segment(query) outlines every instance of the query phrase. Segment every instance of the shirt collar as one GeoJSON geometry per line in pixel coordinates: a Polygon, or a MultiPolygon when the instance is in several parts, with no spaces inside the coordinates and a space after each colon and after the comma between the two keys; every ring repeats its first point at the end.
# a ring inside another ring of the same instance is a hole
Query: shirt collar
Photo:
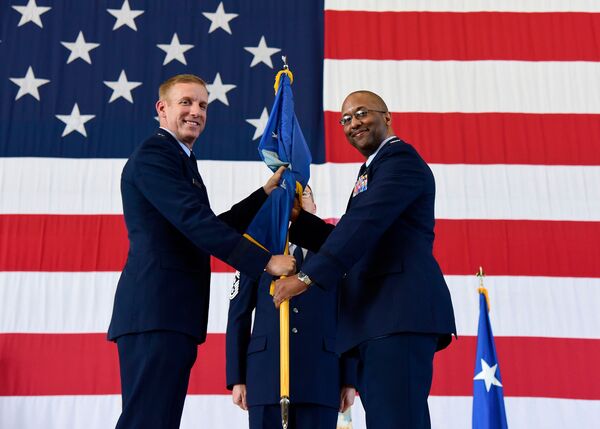
{"type": "Polygon", "coordinates": [[[384,140],[379,146],[375,152],[368,157],[365,163],[366,166],[368,167],[373,160],[376,156],[382,147],[388,142],[393,139],[398,138],[394,135],[392,135],[384,140]]]}
{"type": "Polygon", "coordinates": [[[169,133],[179,144],[187,155],[189,158],[191,155],[191,151],[187,146],[177,139],[174,133],[168,129],[163,127],[158,127],[161,129],[169,133]]]}

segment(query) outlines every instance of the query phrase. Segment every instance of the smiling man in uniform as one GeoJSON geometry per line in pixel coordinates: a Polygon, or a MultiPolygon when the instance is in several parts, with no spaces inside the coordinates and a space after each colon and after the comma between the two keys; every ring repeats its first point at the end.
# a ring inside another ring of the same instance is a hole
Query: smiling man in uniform
{"type": "Polygon", "coordinates": [[[338,326],[336,338],[336,352],[356,357],[359,361],[357,387],[366,413],[367,427],[377,429],[393,428],[429,429],[430,421],[427,400],[431,385],[434,353],[447,346],[456,330],[450,294],[441,271],[433,255],[435,182],[432,172],[413,147],[397,137],[392,128],[392,117],[381,97],[371,91],[357,91],[348,95],[342,105],[340,123],[349,143],[364,156],[365,162],[361,167],[345,213],[335,228],[303,210],[293,213],[294,222],[290,232],[290,241],[316,252],[303,266],[297,275],[276,282],[274,301],[277,306],[285,299],[299,294],[312,287],[327,289],[339,286],[338,326]]]}
{"type": "Polygon", "coordinates": [[[191,369],[196,359],[198,344],[205,342],[208,316],[211,254],[257,280],[264,271],[274,275],[286,275],[295,272],[295,262],[292,256],[274,256],[253,244],[241,235],[271,191],[277,187],[283,169],[274,174],[265,185],[218,217],[211,210],[206,189],[192,150],[194,143],[204,129],[207,115],[208,93],[204,81],[193,75],[177,75],[164,82],[159,89],[159,100],[156,105],[160,126],[156,133],[137,148],[126,163],[121,176],[121,189],[124,215],[130,245],[126,263],[118,283],[108,338],[117,342],[119,354],[123,409],[117,425],[118,429],[175,429],[179,427],[191,369]]]}

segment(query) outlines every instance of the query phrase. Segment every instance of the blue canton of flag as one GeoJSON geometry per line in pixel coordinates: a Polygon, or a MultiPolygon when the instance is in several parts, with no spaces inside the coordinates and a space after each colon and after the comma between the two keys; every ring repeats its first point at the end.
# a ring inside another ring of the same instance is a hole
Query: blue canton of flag
{"type": "Polygon", "coordinates": [[[290,76],[285,71],[278,74],[279,84],[272,110],[263,135],[259,144],[259,153],[262,159],[272,171],[276,171],[280,166],[284,165],[288,167],[283,174],[280,186],[272,192],[267,201],[257,214],[247,230],[247,234],[272,252],[278,254],[283,253],[287,243],[287,232],[290,212],[296,191],[296,182],[304,189],[309,179],[311,156],[294,111],[294,100],[291,88],[290,76]]]}
{"type": "Polygon", "coordinates": [[[258,2],[239,0],[108,0],[103,2],[55,0],[13,0],[0,3],[0,78],[0,157],[111,158],[128,158],[135,147],[155,132],[158,125],[154,108],[159,84],[177,73],[193,73],[207,81],[209,100],[207,127],[195,146],[196,158],[207,160],[236,160],[257,161],[256,145],[263,132],[269,113],[267,108],[272,99],[264,84],[279,66],[279,55],[286,54],[298,75],[298,116],[303,124],[315,161],[325,162],[322,97],[323,53],[323,1],[285,0],[262,0],[258,2]]]}
{"type": "Polygon", "coordinates": [[[480,291],[480,315],[479,320],[473,398],[472,429],[508,429],[505,409],[502,383],[492,330],[489,318],[486,292],[480,291]]]}

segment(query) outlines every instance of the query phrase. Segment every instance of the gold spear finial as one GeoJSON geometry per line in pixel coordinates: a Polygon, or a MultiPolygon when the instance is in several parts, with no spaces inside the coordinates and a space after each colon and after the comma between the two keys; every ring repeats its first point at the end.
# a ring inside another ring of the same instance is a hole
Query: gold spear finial
{"type": "Polygon", "coordinates": [[[282,75],[282,74],[286,74],[290,80],[290,84],[294,83],[293,82],[293,75],[290,69],[289,68],[287,61],[287,56],[283,55],[281,57],[283,64],[282,70],[281,70],[276,74],[275,78],[274,89],[276,95],[279,87],[280,79],[282,75]]]}
{"type": "Polygon", "coordinates": [[[479,279],[480,287],[483,288],[483,278],[485,277],[485,273],[483,270],[482,266],[480,266],[478,271],[476,274],[476,275],[479,279]]]}
{"type": "Polygon", "coordinates": [[[479,279],[479,285],[478,292],[484,294],[486,301],[488,311],[489,313],[490,308],[490,304],[488,292],[483,283],[485,275],[485,273],[480,265],[479,270],[476,274],[476,275],[479,279]]]}

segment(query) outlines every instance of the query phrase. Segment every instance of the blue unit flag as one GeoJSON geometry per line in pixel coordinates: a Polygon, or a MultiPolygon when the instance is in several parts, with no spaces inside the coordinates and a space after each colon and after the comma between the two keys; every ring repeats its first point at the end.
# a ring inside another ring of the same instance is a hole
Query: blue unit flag
{"type": "Polygon", "coordinates": [[[270,196],[252,222],[247,231],[248,235],[272,252],[278,254],[283,253],[287,243],[287,232],[290,213],[297,187],[301,190],[306,186],[310,176],[311,155],[295,114],[294,109],[294,101],[291,86],[292,73],[287,69],[277,74],[276,85],[277,90],[275,100],[264,132],[258,147],[259,153],[263,160],[272,171],[276,171],[280,166],[284,165],[288,167],[284,173],[279,187],[272,192],[270,196]]]}
{"type": "Polygon", "coordinates": [[[487,293],[484,289],[480,289],[480,309],[474,383],[473,404],[472,425],[473,429],[508,429],[505,409],[502,382],[492,329],[489,318],[487,293]]]}

